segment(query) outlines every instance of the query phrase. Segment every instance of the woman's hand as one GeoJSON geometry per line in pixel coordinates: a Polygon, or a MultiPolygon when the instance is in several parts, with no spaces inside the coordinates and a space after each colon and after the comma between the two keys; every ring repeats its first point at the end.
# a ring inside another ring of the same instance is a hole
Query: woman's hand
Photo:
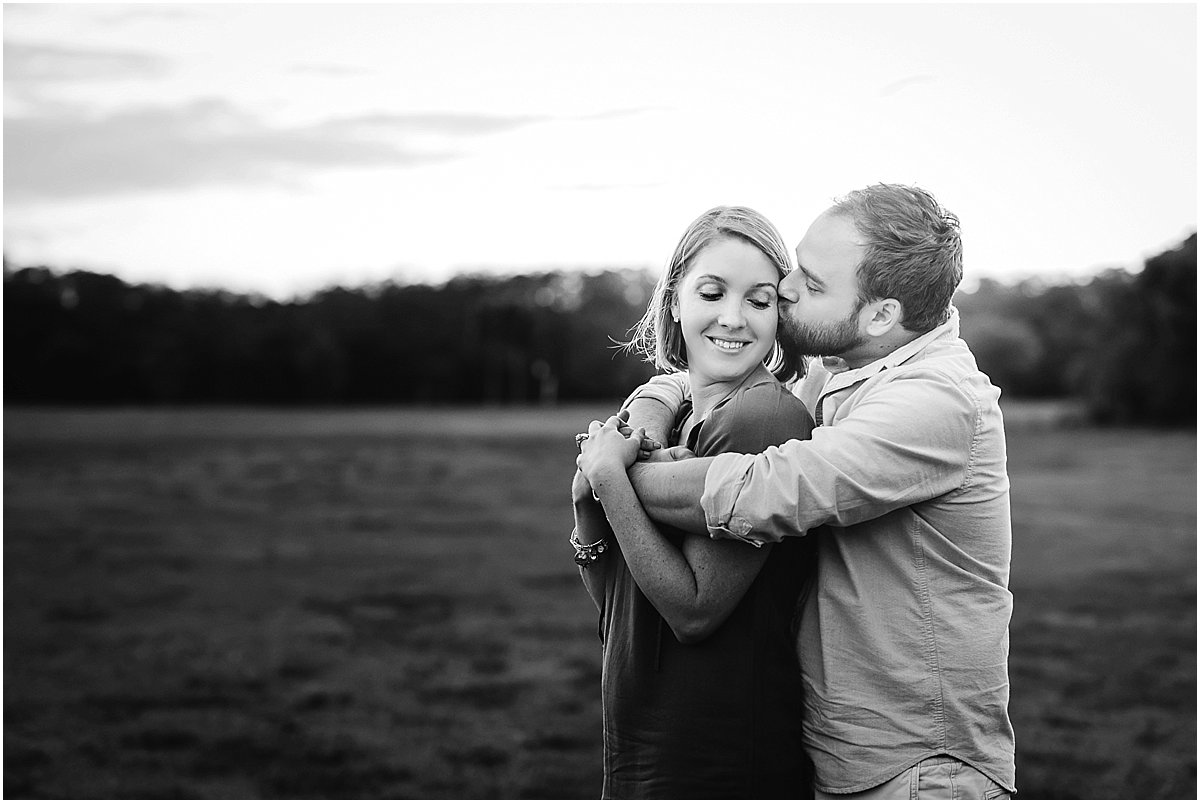
{"type": "Polygon", "coordinates": [[[612,416],[605,422],[593,421],[588,427],[588,438],[581,443],[577,466],[593,489],[605,483],[605,478],[617,472],[624,474],[627,468],[637,460],[645,435],[644,429],[639,427],[633,430],[628,437],[620,432],[624,422],[619,416],[612,416]]]}

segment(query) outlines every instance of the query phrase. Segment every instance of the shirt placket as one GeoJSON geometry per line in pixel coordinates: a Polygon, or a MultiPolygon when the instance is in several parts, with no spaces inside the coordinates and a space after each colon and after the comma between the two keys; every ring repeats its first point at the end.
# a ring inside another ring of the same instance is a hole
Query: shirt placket
{"type": "Polygon", "coordinates": [[[842,403],[849,395],[853,387],[857,384],[858,380],[844,384],[836,374],[827,384],[818,397],[814,419],[816,427],[831,423],[842,403]]]}

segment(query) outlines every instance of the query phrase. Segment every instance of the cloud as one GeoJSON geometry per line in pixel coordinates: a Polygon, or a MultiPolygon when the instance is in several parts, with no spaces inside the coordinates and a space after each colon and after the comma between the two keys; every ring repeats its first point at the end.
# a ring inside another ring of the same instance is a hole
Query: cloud
{"type": "Polygon", "coordinates": [[[632,116],[638,116],[644,114],[671,111],[670,107],[654,106],[652,107],[637,107],[625,109],[617,109],[609,110],[583,115],[579,115],[574,119],[589,121],[594,121],[612,119],[619,119],[632,116]]]}
{"type": "MultiPolygon", "coordinates": [[[[96,20],[99,24],[121,27],[137,22],[155,22],[164,21],[169,22],[186,21],[198,17],[197,7],[176,6],[157,4],[145,4],[137,6],[123,7],[119,11],[97,15],[96,20]]],[[[97,9],[107,10],[107,6],[97,5],[97,9]]]]}
{"type": "Polygon", "coordinates": [[[537,115],[493,115],[477,113],[413,113],[395,114],[382,113],[330,120],[320,125],[318,129],[327,134],[338,136],[372,131],[380,133],[403,132],[448,136],[476,136],[504,132],[537,123],[550,121],[555,118],[537,115]]]}
{"type": "Polygon", "coordinates": [[[353,78],[372,73],[365,68],[334,64],[312,63],[298,63],[288,68],[288,72],[301,75],[313,75],[336,78],[353,78]]]}
{"type": "Polygon", "coordinates": [[[132,78],[146,78],[165,74],[169,61],[159,56],[137,51],[113,51],[5,41],[3,57],[5,86],[37,86],[76,81],[99,81],[132,78]]]}
{"type": "Polygon", "coordinates": [[[577,192],[596,192],[642,190],[652,189],[664,186],[664,182],[642,182],[638,183],[582,183],[563,185],[553,185],[548,188],[554,191],[577,192]]]}
{"type": "Polygon", "coordinates": [[[918,74],[905,77],[892,82],[879,89],[878,94],[881,97],[893,95],[915,85],[937,81],[935,76],[923,74],[918,74]]]}
{"type": "Polygon", "coordinates": [[[461,139],[509,130],[549,119],[544,117],[438,113],[376,114],[328,120],[310,126],[270,127],[224,100],[204,100],[178,107],[145,107],[102,116],[86,116],[77,110],[4,120],[4,192],[8,200],[45,200],[197,187],[211,184],[278,183],[304,170],[383,167],[404,168],[442,162],[462,156],[461,139]]]}

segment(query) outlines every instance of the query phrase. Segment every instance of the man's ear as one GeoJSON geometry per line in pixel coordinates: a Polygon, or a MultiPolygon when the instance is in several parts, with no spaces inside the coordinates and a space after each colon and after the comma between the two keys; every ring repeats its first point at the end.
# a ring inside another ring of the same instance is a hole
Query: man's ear
{"type": "Polygon", "coordinates": [[[885,335],[899,327],[903,318],[903,306],[898,300],[891,298],[885,298],[867,304],[868,317],[865,325],[867,333],[873,337],[880,337],[885,335]]]}

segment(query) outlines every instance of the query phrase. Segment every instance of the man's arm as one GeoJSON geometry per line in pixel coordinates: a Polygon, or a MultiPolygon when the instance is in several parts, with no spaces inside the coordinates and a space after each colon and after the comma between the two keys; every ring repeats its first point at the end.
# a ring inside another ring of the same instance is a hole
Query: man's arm
{"type": "Polygon", "coordinates": [[[757,455],[719,455],[707,472],[703,504],[707,514],[708,531],[714,536],[775,543],[785,537],[801,535],[823,523],[844,527],[876,518],[899,508],[925,501],[960,488],[969,476],[977,418],[976,400],[954,381],[934,370],[915,370],[882,385],[857,403],[853,411],[834,425],[816,428],[810,441],[791,441],[757,455]]]}
{"type": "Polygon", "coordinates": [[[705,477],[713,458],[692,458],[671,462],[638,462],[628,468],[629,480],[647,514],[656,522],[673,526],[688,532],[704,535],[708,534],[705,516],[700,500],[705,488],[705,477]]]}

